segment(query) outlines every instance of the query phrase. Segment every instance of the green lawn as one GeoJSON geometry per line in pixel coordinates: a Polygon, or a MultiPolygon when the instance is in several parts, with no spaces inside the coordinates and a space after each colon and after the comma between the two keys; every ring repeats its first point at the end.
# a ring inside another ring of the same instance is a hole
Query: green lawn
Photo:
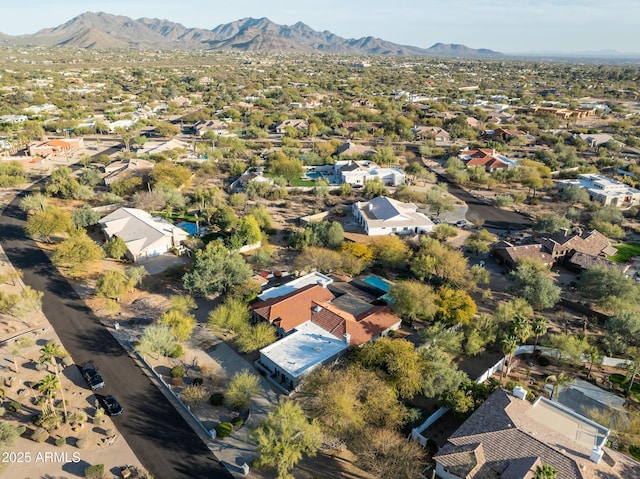
{"type": "MultiPolygon", "coordinates": [[[[626,376],[622,374],[615,373],[608,376],[611,383],[619,385],[626,390],[628,386],[628,381],[626,380],[626,376]]],[[[631,394],[638,400],[640,400],[640,385],[638,381],[634,381],[634,383],[631,389],[631,394]]]]}
{"type": "Polygon", "coordinates": [[[311,187],[316,186],[316,184],[314,180],[304,180],[300,178],[296,178],[291,182],[291,186],[296,187],[311,187]]]}
{"type": "Polygon", "coordinates": [[[640,256],[640,243],[626,243],[614,247],[617,249],[617,253],[614,255],[609,257],[610,260],[621,264],[628,263],[629,259],[635,256],[640,256]]]}

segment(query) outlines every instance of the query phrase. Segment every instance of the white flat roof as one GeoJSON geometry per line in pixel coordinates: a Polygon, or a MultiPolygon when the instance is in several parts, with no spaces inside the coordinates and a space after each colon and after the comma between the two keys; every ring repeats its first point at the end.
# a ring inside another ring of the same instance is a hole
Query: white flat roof
{"type": "Polygon", "coordinates": [[[323,284],[327,285],[333,282],[331,278],[318,272],[313,272],[295,279],[279,286],[270,288],[258,295],[258,299],[263,300],[282,296],[312,284],[323,284]]]}
{"type": "Polygon", "coordinates": [[[300,376],[313,367],[339,354],[347,349],[348,345],[311,321],[308,321],[297,327],[295,332],[276,342],[260,350],[260,354],[264,356],[295,378],[300,376]]]}

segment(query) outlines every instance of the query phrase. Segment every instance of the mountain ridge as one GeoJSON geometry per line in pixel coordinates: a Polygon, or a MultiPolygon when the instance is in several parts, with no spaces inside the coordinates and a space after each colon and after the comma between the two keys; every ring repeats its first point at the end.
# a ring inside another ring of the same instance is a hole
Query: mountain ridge
{"type": "Polygon", "coordinates": [[[505,57],[502,53],[487,49],[475,49],[462,45],[437,43],[429,48],[398,44],[371,36],[346,39],[326,30],[317,31],[300,21],[292,25],[279,25],[265,17],[259,18],[246,17],[229,23],[219,25],[210,30],[199,28],[191,28],[178,23],[163,19],[144,17],[135,20],[125,16],[99,12],[85,12],[56,27],[42,29],[33,34],[13,36],[0,33],[0,39],[4,44],[27,45],[36,45],[106,50],[128,48],[142,48],[286,52],[387,55],[436,56],[479,58],[496,58],[505,57]]]}

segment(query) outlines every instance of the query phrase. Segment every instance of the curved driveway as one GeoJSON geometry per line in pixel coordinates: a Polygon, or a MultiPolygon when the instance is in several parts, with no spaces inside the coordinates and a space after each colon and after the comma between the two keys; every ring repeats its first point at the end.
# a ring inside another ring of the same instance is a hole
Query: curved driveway
{"type": "Polygon", "coordinates": [[[17,207],[23,195],[19,195],[9,204],[0,218],[0,243],[11,263],[24,272],[24,283],[44,293],[43,311],[59,337],[64,347],[71,355],[77,365],[93,360],[104,378],[106,386],[102,392],[116,396],[123,406],[125,412],[122,416],[114,418],[117,427],[143,465],[158,479],[203,478],[232,478],[231,474],[220,464],[203,442],[157,388],[133,361],[87,306],[67,281],[53,266],[46,255],[24,232],[25,214],[17,207]]]}

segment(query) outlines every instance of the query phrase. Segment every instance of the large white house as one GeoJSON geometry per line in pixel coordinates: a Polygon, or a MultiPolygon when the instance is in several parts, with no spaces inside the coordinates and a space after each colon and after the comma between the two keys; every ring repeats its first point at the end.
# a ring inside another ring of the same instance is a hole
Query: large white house
{"type": "Polygon", "coordinates": [[[107,239],[118,237],[125,242],[128,252],[127,256],[135,262],[160,255],[169,251],[173,248],[180,249],[182,243],[188,236],[187,232],[175,226],[162,218],[153,216],[143,210],[130,208],[121,208],[102,218],[99,222],[107,239]]]}
{"type": "Polygon", "coordinates": [[[361,224],[364,228],[367,235],[374,236],[394,234],[405,234],[428,233],[432,231],[434,227],[434,223],[425,215],[417,211],[417,206],[412,203],[405,203],[389,198],[380,196],[373,199],[367,202],[357,202],[352,205],[352,210],[355,217],[361,224]]]}
{"type": "Polygon", "coordinates": [[[598,202],[605,206],[610,205],[621,207],[628,207],[640,204],[640,190],[631,187],[623,183],[598,174],[580,174],[576,180],[561,180],[557,182],[557,187],[560,191],[570,186],[583,188],[587,190],[592,201],[598,202]]]}
{"type": "Polygon", "coordinates": [[[334,174],[339,184],[346,183],[352,185],[363,185],[370,180],[378,179],[387,186],[397,186],[405,183],[405,175],[403,171],[397,168],[382,168],[374,162],[368,161],[341,160],[334,163],[334,174]]]}

